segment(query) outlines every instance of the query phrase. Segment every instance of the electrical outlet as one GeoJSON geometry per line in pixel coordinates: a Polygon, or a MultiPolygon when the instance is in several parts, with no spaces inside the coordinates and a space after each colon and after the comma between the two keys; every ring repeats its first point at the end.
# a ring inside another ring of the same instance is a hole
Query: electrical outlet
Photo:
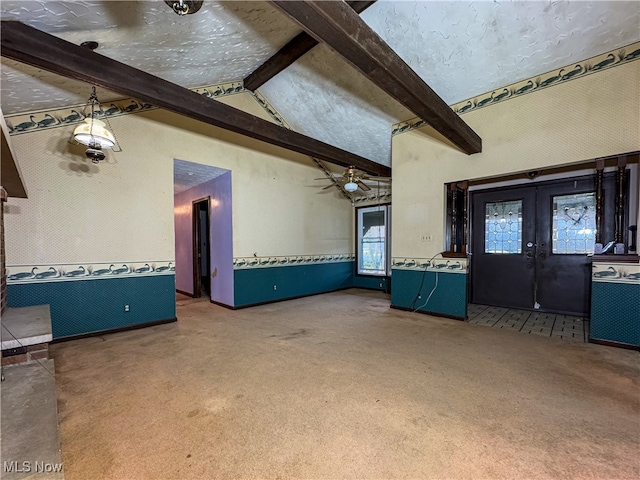
{"type": "Polygon", "coordinates": [[[424,242],[432,242],[433,240],[433,236],[430,234],[425,234],[421,236],[421,241],[424,242]]]}
{"type": "Polygon", "coordinates": [[[130,307],[127,303],[125,306],[124,304],[124,310],[125,312],[129,312],[130,311],[130,307]]]}
{"type": "Polygon", "coordinates": [[[273,285],[273,289],[274,291],[277,290],[277,286],[275,285],[273,285]]]}

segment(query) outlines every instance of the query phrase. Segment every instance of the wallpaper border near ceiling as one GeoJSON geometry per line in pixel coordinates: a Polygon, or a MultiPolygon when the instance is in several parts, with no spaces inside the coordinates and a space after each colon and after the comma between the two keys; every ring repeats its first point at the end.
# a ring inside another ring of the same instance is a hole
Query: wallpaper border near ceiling
{"type": "Polygon", "coordinates": [[[256,90],[257,91],[251,92],[252,96],[256,101],[275,122],[279,125],[290,130],[293,130],[291,126],[289,125],[275,108],[260,92],[256,90]]]}
{"type": "MultiPolygon", "coordinates": [[[[11,136],[32,132],[78,124],[90,115],[87,104],[81,104],[59,109],[52,109],[4,116],[11,136]]],[[[96,118],[110,118],[160,108],[153,105],[130,98],[125,98],[109,102],[101,103],[100,108],[97,112],[96,118]]],[[[242,81],[198,87],[191,90],[208,98],[216,98],[241,93],[245,91],[242,81]]]]}
{"type": "MultiPolygon", "coordinates": [[[[504,101],[575,79],[636,60],[640,59],[640,42],[636,42],[624,47],[616,49],[558,69],[520,81],[451,105],[452,109],[460,115],[504,101]]],[[[428,124],[418,116],[409,120],[397,123],[392,126],[392,135],[404,133],[428,124]]]]}
{"type": "Polygon", "coordinates": [[[324,263],[330,263],[355,261],[355,254],[350,253],[346,254],[327,254],[305,255],[281,256],[259,257],[237,257],[233,259],[234,270],[243,269],[262,268],[297,265],[304,265],[324,263]]]}
{"type": "MultiPolygon", "coordinates": [[[[627,46],[604,53],[576,63],[487,92],[451,105],[452,109],[460,115],[504,101],[603,70],[640,59],[640,41],[627,46]]],[[[11,136],[81,123],[87,116],[85,103],[64,108],[27,112],[4,116],[11,136]]],[[[109,118],[159,108],[150,104],[129,98],[103,103],[104,110],[99,111],[97,118],[105,117],[109,118]]],[[[220,84],[197,87],[190,90],[209,98],[214,98],[246,92],[241,80],[220,84]]],[[[291,127],[261,93],[256,91],[251,94],[261,107],[281,126],[291,129],[291,127]]],[[[425,125],[427,123],[418,117],[394,124],[390,130],[393,136],[425,125]]]]}

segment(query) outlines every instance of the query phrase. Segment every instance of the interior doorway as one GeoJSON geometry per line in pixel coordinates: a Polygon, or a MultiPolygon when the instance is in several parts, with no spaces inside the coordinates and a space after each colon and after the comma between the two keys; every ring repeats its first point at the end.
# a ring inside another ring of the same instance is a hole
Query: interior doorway
{"type": "MultiPolygon", "coordinates": [[[[595,177],[588,176],[536,183],[532,185],[508,187],[471,192],[472,219],[471,296],[472,303],[476,304],[586,316],[590,308],[591,262],[596,234],[595,213],[596,208],[595,177]]],[[[602,238],[613,238],[613,218],[615,185],[613,176],[606,174],[604,182],[605,194],[603,232],[602,238]]]]}
{"type": "Polygon", "coordinates": [[[192,201],[193,235],[193,291],[196,298],[205,296],[210,298],[211,292],[210,265],[211,265],[210,252],[210,197],[192,201]]]}

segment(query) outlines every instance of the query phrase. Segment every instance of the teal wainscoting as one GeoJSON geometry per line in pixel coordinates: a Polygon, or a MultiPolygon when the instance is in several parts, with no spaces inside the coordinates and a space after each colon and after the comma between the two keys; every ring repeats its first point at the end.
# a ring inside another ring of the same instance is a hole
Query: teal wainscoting
{"type": "Polygon", "coordinates": [[[322,293],[352,287],[354,261],[346,261],[318,264],[247,268],[242,268],[234,270],[234,307],[240,307],[322,293]]]}
{"type": "Polygon", "coordinates": [[[630,346],[640,347],[640,283],[636,282],[625,283],[609,281],[592,281],[592,295],[590,333],[590,340],[612,342],[630,346]]]}
{"type": "Polygon", "coordinates": [[[7,289],[8,307],[20,307],[43,304],[50,304],[53,335],[54,339],[128,327],[159,321],[175,319],[176,315],[175,290],[175,275],[171,273],[132,277],[63,280],[8,284],[7,289]],[[125,305],[129,305],[129,311],[125,312],[125,305]]]}
{"type": "Polygon", "coordinates": [[[375,277],[371,276],[353,275],[353,287],[377,290],[389,293],[391,292],[391,277],[375,277]]]}
{"type": "Polygon", "coordinates": [[[418,309],[422,312],[431,313],[463,319],[467,317],[467,274],[462,272],[436,271],[412,270],[392,269],[393,287],[391,298],[392,306],[405,309],[418,309]],[[427,304],[425,304],[430,293],[436,284],[437,275],[437,286],[427,304]],[[414,300],[419,293],[422,298],[414,300]]]}

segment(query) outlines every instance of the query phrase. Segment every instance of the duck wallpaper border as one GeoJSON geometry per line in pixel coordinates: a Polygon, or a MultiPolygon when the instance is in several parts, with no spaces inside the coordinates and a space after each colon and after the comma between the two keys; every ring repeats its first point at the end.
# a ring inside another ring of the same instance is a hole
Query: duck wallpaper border
{"type": "Polygon", "coordinates": [[[7,284],[39,283],[57,281],[91,280],[98,279],[129,277],[136,277],[156,275],[175,275],[175,265],[174,260],[165,260],[163,261],[139,261],[133,262],[89,263],[44,265],[7,265],[7,284]]]}
{"type": "Polygon", "coordinates": [[[594,263],[592,271],[592,281],[597,282],[624,283],[640,284],[640,263],[636,264],[632,263],[613,263],[594,263]]]}
{"type": "MultiPolygon", "coordinates": [[[[556,85],[632,61],[640,59],[640,42],[636,42],[625,47],[608,52],[585,60],[576,64],[572,64],[550,72],[520,81],[451,105],[452,109],[460,115],[503,101],[521,96],[551,86],[556,85]]],[[[409,120],[395,124],[392,128],[392,135],[401,134],[428,124],[418,116],[409,120]]]]}
{"type": "MultiPolygon", "coordinates": [[[[10,135],[15,135],[78,124],[83,122],[85,118],[90,117],[87,104],[82,104],[60,109],[55,109],[17,114],[5,116],[10,135]]],[[[153,105],[130,98],[125,98],[117,100],[101,102],[100,109],[93,115],[98,119],[110,118],[160,108],[153,105]]],[[[198,87],[191,90],[208,98],[216,98],[245,92],[242,81],[198,87]]]]}
{"type": "Polygon", "coordinates": [[[464,274],[468,273],[468,258],[445,258],[439,255],[432,258],[396,257],[392,257],[392,269],[401,270],[423,271],[464,274]]]}

